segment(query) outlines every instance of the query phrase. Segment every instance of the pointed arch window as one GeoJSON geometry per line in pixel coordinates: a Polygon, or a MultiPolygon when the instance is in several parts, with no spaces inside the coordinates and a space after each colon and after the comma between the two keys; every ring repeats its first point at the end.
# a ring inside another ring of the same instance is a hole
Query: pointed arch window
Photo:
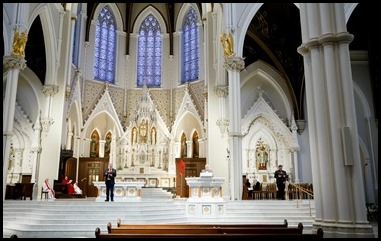
{"type": "Polygon", "coordinates": [[[149,87],[161,87],[161,67],[162,45],[162,39],[160,26],[156,18],[150,13],[143,21],[141,25],[139,30],[138,45],[138,52],[137,75],[137,87],[143,87],[145,83],[149,87]]]}
{"type": "Polygon", "coordinates": [[[100,12],[97,21],[95,33],[95,39],[94,62],[94,79],[95,79],[107,82],[114,83],[115,79],[115,65],[116,43],[116,22],[114,16],[110,10],[106,5],[100,12]]]}
{"type": "Polygon", "coordinates": [[[182,61],[182,73],[181,84],[196,80],[199,78],[199,28],[197,24],[197,13],[193,7],[188,10],[188,11],[185,17],[182,28],[182,61]]]}
{"type": "Polygon", "coordinates": [[[79,49],[80,37],[82,21],[81,13],[82,11],[82,3],[78,3],[77,13],[77,17],[75,23],[74,30],[73,43],[72,62],[74,65],[74,66],[78,67],[79,61],[79,49]]]}

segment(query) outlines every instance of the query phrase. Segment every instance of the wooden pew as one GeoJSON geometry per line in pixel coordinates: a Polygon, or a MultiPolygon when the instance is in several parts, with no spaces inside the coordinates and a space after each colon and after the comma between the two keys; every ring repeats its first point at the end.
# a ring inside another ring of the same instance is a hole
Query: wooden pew
{"type": "Polygon", "coordinates": [[[315,234],[286,233],[286,234],[279,233],[275,234],[271,233],[229,233],[225,234],[217,233],[193,234],[192,233],[174,234],[132,234],[120,233],[122,234],[116,233],[104,233],[106,234],[101,233],[99,226],[95,230],[95,238],[132,238],[130,239],[138,238],[196,238],[230,238],[228,239],[237,238],[245,238],[249,237],[254,238],[268,238],[266,239],[281,238],[303,240],[307,239],[314,240],[323,239],[323,231],[320,227],[315,234]]]}
{"type": "Polygon", "coordinates": [[[214,234],[235,233],[275,233],[273,234],[280,233],[303,233],[303,226],[301,222],[296,228],[290,227],[292,228],[281,226],[278,227],[274,226],[267,227],[263,226],[249,226],[231,225],[225,224],[224,226],[220,226],[197,224],[199,225],[191,224],[187,225],[183,224],[155,225],[159,228],[142,226],[136,227],[128,227],[124,228],[124,226],[116,227],[112,228],[111,221],[107,225],[108,233],[116,233],[139,234],[181,234],[185,233],[200,234],[206,234],[210,233],[214,234]]]}
{"type": "Polygon", "coordinates": [[[243,227],[256,228],[254,227],[263,228],[279,227],[288,228],[288,223],[286,218],[283,223],[275,224],[125,224],[121,222],[121,219],[117,219],[117,227],[121,228],[121,227],[125,228],[136,229],[157,229],[164,228],[162,229],[173,228],[181,228],[185,227],[187,228],[208,227],[243,227]]]}

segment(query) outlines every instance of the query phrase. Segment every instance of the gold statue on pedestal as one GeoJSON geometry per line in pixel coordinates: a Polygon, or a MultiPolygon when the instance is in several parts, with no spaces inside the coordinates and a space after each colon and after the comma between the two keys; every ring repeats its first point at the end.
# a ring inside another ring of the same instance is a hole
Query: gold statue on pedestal
{"type": "Polygon", "coordinates": [[[25,57],[25,50],[27,39],[28,38],[27,31],[25,31],[21,33],[16,30],[14,34],[13,43],[13,47],[11,55],[21,57],[25,57]]]}
{"type": "Polygon", "coordinates": [[[220,41],[222,45],[224,51],[224,55],[225,57],[229,57],[234,55],[234,51],[233,46],[234,46],[233,39],[233,35],[230,33],[223,33],[220,38],[220,41]]]}

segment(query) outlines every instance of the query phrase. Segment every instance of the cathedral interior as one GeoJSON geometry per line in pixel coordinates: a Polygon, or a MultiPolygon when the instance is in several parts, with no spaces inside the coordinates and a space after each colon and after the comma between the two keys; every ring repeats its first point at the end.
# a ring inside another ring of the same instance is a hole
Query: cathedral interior
{"type": "MultiPolygon", "coordinates": [[[[204,163],[209,164],[217,176],[226,177],[223,189],[228,199],[241,199],[242,187],[242,176],[265,183],[275,183],[274,173],[281,163],[289,175],[291,182],[308,183],[324,187],[330,181],[320,183],[327,170],[334,169],[327,180],[337,181],[335,173],[345,172],[347,166],[355,166],[364,190],[364,200],[368,203],[378,203],[378,83],[380,79],[380,48],[376,41],[374,25],[379,26],[369,4],[361,3],[329,5],[332,19],[324,20],[324,14],[315,20],[309,5],[288,3],[265,3],[248,5],[215,3],[16,3],[3,5],[3,112],[3,135],[4,185],[27,181],[39,184],[47,177],[59,181],[66,175],[71,179],[79,181],[79,186],[90,196],[96,195],[91,182],[103,180],[102,172],[110,161],[117,168],[117,181],[144,181],[146,186],[178,189],[180,174],[178,166],[179,160],[185,160],[185,177],[197,176],[204,163]],[[353,140],[354,149],[348,147],[348,140],[353,140]],[[315,30],[314,20],[322,31],[315,30]],[[344,167],[337,167],[338,163],[345,163],[344,167]]],[[[352,175],[347,182],[354,182],[352,175]]]]}

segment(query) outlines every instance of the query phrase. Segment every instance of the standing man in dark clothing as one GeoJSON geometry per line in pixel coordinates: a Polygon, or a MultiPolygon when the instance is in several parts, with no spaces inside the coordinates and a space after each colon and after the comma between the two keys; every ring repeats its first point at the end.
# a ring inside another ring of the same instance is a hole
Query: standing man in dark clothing
{"type": "Polygon", "coordinates": [[[116,169],[113,168],[113,164],[110,162],[107,169],[104,174],[105,178],[106,190],[106,200],[104,201],[108,202],[110,196],[112,203],[114,200],[114,187],[115,183],[116,169]]]}
{"type": "Polygon", "coordinates": [[[288,180],[288,176],[286,172],[287,171],[282,170],[283,166],[279,164],[277,172],[276,170],[273,177],[276,178],[276,182],[278,190],[277,191],[277,199],[280,200],[285,200],[285,185],[287,178],[288,180]]]}

